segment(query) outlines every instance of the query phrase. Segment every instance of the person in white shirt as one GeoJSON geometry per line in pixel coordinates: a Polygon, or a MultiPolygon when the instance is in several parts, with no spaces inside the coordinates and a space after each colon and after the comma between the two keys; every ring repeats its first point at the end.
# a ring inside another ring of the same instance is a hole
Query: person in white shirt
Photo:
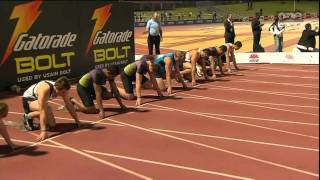
{"type": "Polygon", "coordinates": [[[275,43],[275,52],[282,52],[283,46],[283,33],[285,30],[285,25],[281,22],[282,18],[282,17],[275,16],[274,22],[271,25],[269,29],[269,31],[273,34],[275,43]]]}
{"type": "Polygon", "coordinates": [[[155,12],[152,17],[147,23],[146,27],[146,31],[143,32],[143,34],[149,33],[148,34],[148,39],[147,41],[148,45],[149,55],[153,55],[153,45],[155,45],[155,48],[156,54],[160,54],[160,41],[162,41],[162,31],[161,24],[158,18],[158,14],[159,13],[155,12]]]}

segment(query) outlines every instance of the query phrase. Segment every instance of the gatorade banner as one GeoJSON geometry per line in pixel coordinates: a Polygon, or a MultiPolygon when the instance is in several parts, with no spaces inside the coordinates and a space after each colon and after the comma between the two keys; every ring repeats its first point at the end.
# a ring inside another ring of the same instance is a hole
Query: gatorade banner
{"type": "Polygon", "coordinates": [[[92,2],[61,1],[57,2],[53,1],[1,1],[0,7],[0,81],[8,85],[17,84],[23,87],[30,85],[43,79],[54,80],[61,76],[66,76],[69,78],[76,78],[81,76],[96,67],[105,67],[111,64],[118,65],[122,65],[134,61],[134,33],[133,8],[129,3],[103,2],[96,1],[92,2]]]}

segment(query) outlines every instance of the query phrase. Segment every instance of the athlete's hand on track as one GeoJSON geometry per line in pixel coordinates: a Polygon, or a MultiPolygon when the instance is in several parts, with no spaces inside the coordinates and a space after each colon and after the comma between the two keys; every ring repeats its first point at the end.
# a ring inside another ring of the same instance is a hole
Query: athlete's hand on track
{"type": "Polygon", "coordinates": [[[168,87],[167,90],[167,94],[170,95],[172,94],[172,87],[168,87]]]}
{"type": "Polygon", "coordinates": [[[120,105],[120,106],[122,110],[126,110],[128,108],[123,104],[120,105]]]}
{"type": "Polygon", "coordinates": [[[139,96],[136,101],[136,106],[138,106],[142,105],[142,100],[139,96]]]}
{"type": "Polygon", "coordinates": [[[36,138],[36,141],[40,142],[41,141],[45,140],[48,136],[46,131],[41,131],[40,135],[36,138]]]}
{"type": "Polygon", "coordinates": [[[160,91],[157,92],[159,97],[163,97],[164,96],[162,92],[160,91]]]}
{"type": "Polygon", "coordinates": [[[99,113],[99,117],[100,119],[104,119],[105,118],[105,114],[104,111],[100,111],[99,113]]]}
{"type": "Polygon", "coordinates": [[[192,81],[191,84],[191,86],[196,86],[196,82],[194,81],[192,81]]]}

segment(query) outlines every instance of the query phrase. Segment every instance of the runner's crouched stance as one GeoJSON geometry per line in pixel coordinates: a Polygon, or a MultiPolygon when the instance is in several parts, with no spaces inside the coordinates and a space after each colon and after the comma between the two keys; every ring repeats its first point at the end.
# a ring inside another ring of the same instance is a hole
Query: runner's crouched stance
{"type": "MultiPolygon", "coordinates": [[[[201,49],[197,48],[199,49],[193,49],[186,52],[185,59],[182,66],[183,66],[182,70],[180,73],[186,77],[190,72],[191,76],[191,86],[195,86],[196,84],[196,73],[200,78],[203,74],[206,80],[210,80],[209,75],[208,77],[206,69],[205,59],[200,55],[201,49]]],[[[180,68],[181,70],[181,67],[180,68]]]]}
{"type": "Polygon", "coordinates": [[[76,124],[80,127],[81,125],[73,105],[70,100],[69,94],[70,84],[66,77],[59,77],[55,82],[46,80],[41,81],[31,86],[24,92],[22,100],[23,105],[25,113],[23,117],[24,123],[27,130],[34,130],[33,118],[39,118],[40,124],[40,130],[41,132],[36,141],[41,141],[47,138],[47,125],[50,127],[54,127],[56,123],[52,110],[48,103],[48,101],[57,97],[57,96],[61,96],[63,99],[67,109],[72,117],[75,119],[76,124]]]}
{"type": "Polygon", "coordinates": [[[136,105],[139,106],[142,104],[141,96],[141,90],[142,86],[145,88],[150,89],[153,87],[157,92],[159,96],[163,96],[162,92],[161,92],[153,75],[154,67],[153,60],[154,62],[154,56],[150,55],[145,55],[147,56],[142,56],[141,59],[125,66],[124,70],[120,74],[124,89],[118,87],[119,92],[122,97],[128,100],[132,100],[135,98],[133,92],[134,87],[133,86],[133,81],[135,81],[136,91],[137,96],[136,105]],[[149,76],[150,80],[145,76],[145,75],[149,76]]]}
{"type": "Polygon", "coordinates": [[[0,102],[0,133],[11,149],[12,150],[16,149],[17,147],[18,149],[18,146],[14,144],[11,140],[5,125],[3,121],[1,120],[6,117],[8,113],[8,105],[6,103],[2,102],[0,102]]]}
{"type": "Polygon", "coordinates": [[[230,63],[233,62],[233,64],[236,70],[240,70],[238,66],[237,65],[237,64],[234,53],[236,49],[237,50],[238,50],[242,47],[242,43],[239,41],[238,41],[233,44],[232,43],[228,43],[224,44],[227,48],[227,50],[225,54],[221,56],[221,59],[223,63],[226,63],[226,69],[228,73],[229,73],[233,72],[231,70],[230,63]]]}
{"type": "Polygon", "coordinates": [[[178,82],[182,83],[183,88],[187,88],[187,86],[185,82],[184,82],[180,73],[179,64],[181,60],[182,62],[185,58],[185,53],[181,51],[175,51],[174,53],[170,53],[158,56],[154,63],[156,65],[157,69],[154,73],[158,86],[159,87],[161,91],[165,91],[166,89],[163,79],[166,79],[168,85],[167,92],[168,95],[172,94],[172,82],[171,80],[172,70],[174,71],[175,77],[178,81],[178,82]]]}
{"type": "Polygon", "coordinates": [[[223,56],[227,50],[227,47],[224,45],[217,47],[211,47],[203,49],[200,53],[200,57],[204,59],[204,61],[209,61],[210,63],[210,68],[212,72],[212,77],[211,77],[213,80],[217,78],[216,77],[215,71],[217,64],[219,67],[221,75],[224,75],[223,68],[222,69],[223,64],[221,60],[221,56],[223,56]]]}
{"type": "Polygon", "coordinates": [[[86,74],[78,81],[77,86],[77,93],[81,99],[82,103],[78,102],[76,99],[72,98],[71,100],[78,110],[84,113],[91,114],[95,114],[99,113],[99,118],[102,119],[106,117],[104,111],[102,100],[106,100],[111,98],[113,94],[122,109],[126,109],[126,106],[122,102],[116,85],[114,79],[119,73],[118,67],[113,65],[106,68],[99,68],[91,70],[90,72],[86,74]],[[111,92],[108,91],[105,86],[107,80],[110,84],[111,92]],[[94,104],[95,99],[97,104],[98,108],[97,110],[94,104]]]}

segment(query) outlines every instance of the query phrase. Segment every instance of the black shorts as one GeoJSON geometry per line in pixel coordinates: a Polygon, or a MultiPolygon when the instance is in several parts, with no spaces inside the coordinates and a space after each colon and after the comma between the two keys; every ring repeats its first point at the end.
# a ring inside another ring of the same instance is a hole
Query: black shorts
{"type": "Polygon", "coordinates": [[[153,72],[153,74],[155,78],[159,78],[166,79],[166,72],[165,67],[164,67],[160,65],[159,65],[157,69],[153,72]]]}
{"type": "MultiPolygon", "coordinates": [[[[134,90],[133,83],[136,79],[136,76],[135,75],[131,76],[126,75],[123,71],[121,74],[120,74],[123,85],[124,88],[126,93],[131,94],[133,94],[133,88],[134,90]]],[[[142,80],[142,84],[143,84],[149,80],[148,78],[143,75],[142,80]]]]}
{"type": "Polygon", "coordinates": [[[31,112],[29,105],[29,102],[31,102],[36,100],[38,100],[32,97],[22,97],[22,103],[24,110],[25,113],[27,114],[31,112]]]}
{"type": "MultiPolygon", "coordinates": [[[[93,86],[85,87],[84,87],[78,83],[77,84],[77,90],[78,94],[81,99],[82,102],[85,107],[93,107],[94,105],[94,101],[96,98],[95,90],[94,90],[93,86]]],[[[106,92],[104,91],[108,91],[107,90],[104,86],[101,86],[102,90],[102,94],[106,92]]]]}
{"type": "Polygon", "coordinates": [[[224,53],[220,58],[221,58],[222,63],[226,63],[226,57],[224,53]]]}

